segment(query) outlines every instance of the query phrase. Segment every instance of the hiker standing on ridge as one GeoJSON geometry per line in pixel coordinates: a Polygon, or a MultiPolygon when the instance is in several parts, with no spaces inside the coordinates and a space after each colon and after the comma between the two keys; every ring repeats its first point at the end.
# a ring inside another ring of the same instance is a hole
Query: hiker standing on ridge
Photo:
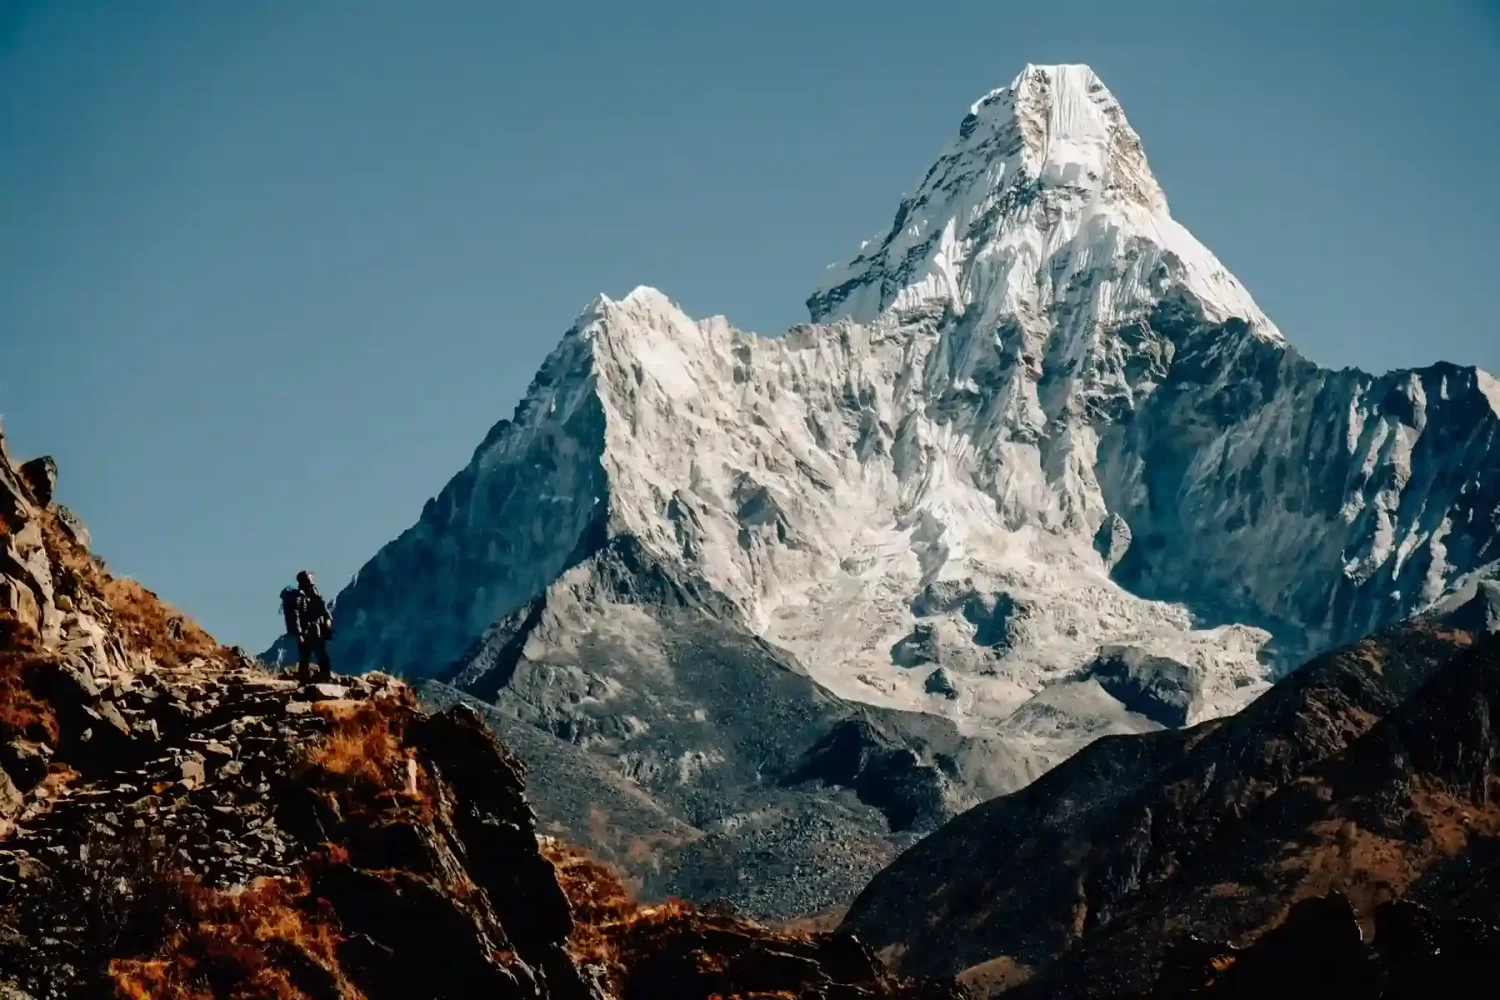
{"type": "Polygon", "coordinates": [[[325,601],[317,589],[311,573],[305,570],[297,573],[297,586],[285,588],[280,594],[287,632],[296,642],[299,659],[297,679],[303,684],[311,682],[310,667],[312,658],[316,656],[323,678],[330,679],[332,674],[327,642],[332,636],[332,620],[325,601]]]}

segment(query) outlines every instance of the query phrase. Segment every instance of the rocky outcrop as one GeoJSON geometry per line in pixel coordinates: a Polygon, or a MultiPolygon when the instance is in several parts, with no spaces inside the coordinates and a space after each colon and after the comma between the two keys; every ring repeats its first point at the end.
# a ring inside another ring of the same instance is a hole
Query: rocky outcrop
{"type": "Polygon", "coordinates": [[[24,463],[18,469],[21,478],[25,481],[37,503],[43,507],[51,506],[56,489],[58,469],[55,460],[49,456],[43,456],[24,463]]]}
{"type": "MultiPolygon", "coordinates": [[[[796,770],[786,779],[790,783],[816,781],[853,789],[861,800],[883,811],[895,831],[917,826],[929,828],[948,815],[949,780],[938,763],[929,763],[899,739],[886,734],[868,719],[842,721],[804,755],[796,770]]],[[[940,758],[954,768],[951,758],[940,758]]]]}
{"type": "Polygon", "coordinates": [[[1164,726],[1179,727],[1186,725],[1201,705],[1202,697],[1201,686],[1190,667],[1170,658],[1155,656],[1138,647],[1114,645],[1102,648],[1098,657],[1081,671],[1078,679],[1095,681],[1128,709],[1164,726]]]}
{"type": "Polygon", "coordinates": [[[0,979],[38,999],[92,994],[109,987],[131,996],[248,995],[343,998],[514,997],[554,998],[701,997],[779,990],[830,997],[952,997],[953,988],[909,983],[892,976],[849,936],[788,937],[740,919],[673,906],[663,918],[581,929],[551,862],[540,852],[520,761],[506,752],[475,713],[461,706],[434,716],[417,710],[409,688],[379,676],[305,687],[254,670],[206,671],[189,691],[169,684],[157,701],[214,706],[166,735],[144,767],[72,778],[0,844],[0,905],[7,915],[0,941],[0,979]],[[620,984],[568,947],[579,934],[610,936],[620,984]]]}
{"type": "Polygon", "coordinates": [[[1451,602],[1453,609],[1448,619],[1453,626],[1479,635],[1500,633],[1500,580],[1487,580],[1476,581],[1456,594],[1451,602]]]}
{"type": "Polygon", "coordinates": [[[954,1000],[960,991],[952,985],[903,981],[884,968],[873,953],[851,937],[823,934],[800,937],[776,934],[732,918],[706,915],[696,920],[671,923],[640,922],[629,937],[626,948],[641,957],[631,968],[622,1000],[653,1000],[666,997],[784,996],[827,998],[831,1000],[861,1000],[873,996],[894,996],[916,1000],[954,1000]],[[714,956],[711,962],[703,962],[703,956],[714,956]]]}
{"type": "Polygon", "coordinates": [[[96,769],[57,786],[0,846],[0,904],[8,915],[0,953],[0,976],[39,998],[81,995],[110,983],[128,995],[167,996],[204,978],[259,977],[265,986],[286,977],[298,996],[459,997],[483,983],[497,997],[589,997],[562,944],[571,928],[567,905],[533,841],[517,762],[504,756],[477,723],[460,715],[418,718],[407,689],[380,680],[304,688],[258,671],[204,669],[189,685],[176,677],[158,690],[151,717],[163,732],[152,759],[96,769]],[[247,937],[266,932],[262,955],[222,955],[212,915],[247,937]]]}
{"type": "Polygon", "coordinates": [[[809,927],[794,931],[775,931],[737,916],[718,904],[697,911],[677,901],[643,907],[623,888],[613,874],[579,851],[546,837],[542,851],[556,866],[558,877],[575,909],[575,930],[569,946],[612,995],[631,1000],[654,1000],[658,997],[802,997],[841,1000],[870,997],[891,997],[906,1000],[957,1000],[968,993],[951,984],[911,981],[891,972],[858,939],[809,927]]]}

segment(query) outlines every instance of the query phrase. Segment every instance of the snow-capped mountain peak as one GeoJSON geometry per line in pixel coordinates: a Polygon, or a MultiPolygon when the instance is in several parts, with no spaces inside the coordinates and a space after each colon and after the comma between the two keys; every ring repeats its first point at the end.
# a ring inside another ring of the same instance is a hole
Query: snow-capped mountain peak
{"type": "Polygon", "coordinates": [[[498,424],[413,528],[379,553],[338,600],[339,634],[349,661],[413,672],[441,670],[485,630],[508,662],[568,663],[605,704],[621,683],[584,653],[628,648],[649,661],[683,613],[713,615],[798,661],[823,687],[844,698],[950,717],[967,731],[1001,734],[1040,767],[1099,734],[1200,719],[1236,708],[1301,656],[1405,616],[1500,559],[1500,430],[1493,379],[1452,365],[1382,376],[1321,370],[1292,351],[1239,283],[1174,219],[1119,104],[1087,66],[1028,66],[1009,86],[981,98],[881,236],[830,277],[809,302],[814,321],[773,339],[736,330],[722,316],[696,321],[651,287],[593,301],[543,365],[512,419],[498,424]]]}
{"type": "Polygon", "coordinates": [[[1172,288],[1190,293],[1215,322],[1238,317],[1264,338],[1281,337],[1237,280],[1168,211],[1166,199],[1150,170],[1140,141],[1113,95],[1087,65],[1028,66],[1008,85],[976,101],[955,136],[899,208],[890,229],[864,244],[852,261],[831,267],[807,305],[815,323],[843,316],[868,323],[887,311],[906,311],[938,303],[958,313],[977,312],[975,323],[993,328],[1013,319],[1045,318],[1052,309],[1077,309],[1076,300],[1086,294],[1088,318],[1108,326],[1135,318],[1172,288]]]}
{"type": "Polygon", "coordinates": [[[1087,65],[1027,66],[1006,88],[994,90],[974,103],[948,153],[970,152],[996,166],[1012,159],[1020,177],[1055,187],[1087,190],[1111,198],[1130,199],[1153,211],[1166,209],[1165,197],[1150,171],[1138,136],[1131,129],[1117,100],[1087,65]]]}

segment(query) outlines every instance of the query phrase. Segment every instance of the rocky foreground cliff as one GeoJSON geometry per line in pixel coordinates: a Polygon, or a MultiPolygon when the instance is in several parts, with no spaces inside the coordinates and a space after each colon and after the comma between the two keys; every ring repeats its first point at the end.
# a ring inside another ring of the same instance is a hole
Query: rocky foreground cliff
{"type": "Polygon", "coordinates": [[[0,437],[0,996],[8,998],[304,998],[310,1000],[495,997],[595,1000],[674,997],[951,997],[954,987],[919,984],[888,973],[858,941],[844,934],[778,932],[735,917],[677,904],[639,907],[606,868],[557,840],[539,840],[523,784],[527,771],[469,708],[424,712],[406,684],[377,674],[306,687],[266,671],[239,650],[225,649],[138,584],[114,576],[87,550],[87,535],[72,515],[51,503],[57,469],[50,462],[12,463],[0,437]]]}

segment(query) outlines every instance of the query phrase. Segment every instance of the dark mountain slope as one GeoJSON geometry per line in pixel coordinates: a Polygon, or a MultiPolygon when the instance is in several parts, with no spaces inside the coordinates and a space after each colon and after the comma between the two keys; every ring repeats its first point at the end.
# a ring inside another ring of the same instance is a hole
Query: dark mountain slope
{"type": "MultiPolygon", "coordinates": [[[[1449,661],[1472,646],[1475,636],[1440,619],[1417,620],[1311,662],[1240,713],[1187,730],[1100,740],[1024,791],[979,805],[910,850],[874,880],[852,907],[843,926],[893,955],[899,968],[949,974],[1001,958],[1011,968],[1041,973],[1065,953],[1082,954],[1094,942],[1114,938],[1151,914],[1166,916],[1164,894],[1197,890],[1226,895],[1225,909],[1248,914],[1246,894],[1221,883],[1225,860],[1284,812],[1277,793],[1295,788],[1350,749],[1449,661]]],[[[1203,913],[1182,914],[1183,925],[1211,933],[1203,913]]],[[[1265,920],[1289,902],[1271,895],[1265,920]]],[[[1111,988],[1121,985],[1093,968],[1111,988]]]]}
{"type": "MultiPolygon", "coordinates": [[[[1297,900],[1337,893],[1346,896],[1368,935],[1377,931],[1379,907],[1408,895],[1449,913],[1454,898],[1436,889],[1458,871],[1491,878],[1493,847],[1500,830],[1497,724],[1500,720],[1500,637],[1487,637],[1443,666],[1430,682],[1351,745],[1280,788],[1252,812],[1203,845],[1175,877],[1157,881],[1077,943],[1049,973],[1037,994],[1073,997],[1145,990],[1151,983],[1157,959],[1184,927],[1200,938],[1219,941],[1244,941],[1279,923],[1297,900]]],[[[1468,907],[1469,914],[1495,919],[1494,907],[1468,907]]]]}

